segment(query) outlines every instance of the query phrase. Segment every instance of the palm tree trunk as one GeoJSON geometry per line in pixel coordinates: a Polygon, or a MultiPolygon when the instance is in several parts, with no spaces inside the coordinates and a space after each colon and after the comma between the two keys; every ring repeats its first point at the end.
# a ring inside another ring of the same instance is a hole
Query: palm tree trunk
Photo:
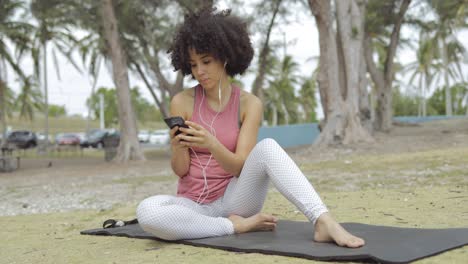
{"type": "Polygon", "coordinates": [[[48,88],[47,67],[47,41],[43,41],[43,75],[44,95],[45,102],[44,109],[44,114],[45,126],[44,130],[45,138],[45,143],[44,150],[46,155],[48,155],[48,148],[49,128],[49,121],[48,119],[49,115],[48,94],[48,88]]]}
{"type": "Polygon", "coordinates": [[[422,81],[422,76],[420,76],[419,81],[419,86],[420,92],[419,92],[418,109],[418,117],[420,117],[422,116],[423,108],[423,89],[424,89],[422,81]]]}
{"type": "Polygon", "coordinates": [[[277,126],[278,122],[277,119],[278,121],[278,114],[276,105],[273,104],[272,107],[272,120],[271,125],[273,126],[277,126]]]}
{"type": "Polygon", "coordinates": [[[118,102],[118,106],[120,129],[120,141],[116,156],[113,161],[120,162],[126,162],[130,160],[145,160],[144,156],[137,138],[137,129],[136,120],[132,106],[129,86],[128,71],[125,52],[120,43],[117,20],[114,12],[112,0],[101,0],[102,21],[104,29],[104,34],[106,43],[109,48],[112,62],[113,78],[116,88],[118,102]]]}
{"type": "Polygon", "coordinates": [[[423,110],[423,117],[426,117],[427,115],[426,93],[428,91],[430,84],[430,80],[428,76],[429,75],[426,75],[425,80],[425,84],[423,90],[422,96],[423,110]]]}
{"type": "Polygon", "coordinates": [[[444,37],[442,40],[442,58],[444,70],[445,91],[445,98],[446,116],[452,116],[452,103],[450,90],[449,79],[448,58],[448,53],[446,40],[444,37]]]}
{"type": "MultiPolygon", "coordinates": [[[[4,81],[0,78],[0,124],[2,128],[2,139],[0,142],[0,146],[2,146],[6,143],[7,129],[5,109],[5,103],[6,85],[4,81]]],[[[1,73],[1,68],[0,71],[1,73]]],[[[1,78],[1,74],[0,76],[1,78]]]]}
{"type": "Polygon", "coordinates": [[[289,113],[284,102],[281,103],[282,110],[284,114],[285,124],[288,125],[289,123],[289,113]]]}
{"type": "MultiPolygon", "coordinates": [[[[86,134],[89,134],[90,130],[90,125],[91,105],[89,105],[88,108],[88,110],[86,122],[86,134]]],[[[94,76],[93,82],[92,85],[92,89],[90,97],[91,99],[95,92],[95,88],[97,83],[97,76],[94,76]]],[[[99,68],[99,65],[98,66],[99,68]]]]}

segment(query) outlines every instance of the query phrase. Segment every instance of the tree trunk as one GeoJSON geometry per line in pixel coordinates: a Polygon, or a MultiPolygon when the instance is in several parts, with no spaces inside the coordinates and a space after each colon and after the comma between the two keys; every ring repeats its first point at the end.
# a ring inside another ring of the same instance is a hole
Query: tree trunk
{"type": "MultiPolygon", "coordinates": [[[[89,104],[88,109],[86,123],[86,134],[89,134],[90,130],[90,126],[91,112],[91,107],[89,104]]],[[[89,98],[90,98],[94,95],[96,86],[97,84],[97,76],[94,76],[93,79],[92,86],[92,90],[89,98]]]]}
{"type": "Polygon", "coordinates": [[[368,34],[366,34],[365,45],[365,49],[367,68],[376,87],[377,93],[377,105],[375,123],[375,128],[381,131],[388,132],[392,127],[393,116],[392,109],[392,86],[394,74],[393,71],[393,62],[400,36],[400,31],[403,20],[411,0],[403,0],[400,7],[398,15],[397,15],[390,39],[390,43],[386,48],[386,56],[384,66],[384,70],[380,71],[375,64],[372,57],[373,56],[371,38],[368,34]]]}
{"type": "Polygon", "coordinates": [[[44,111],[45,129],[44,133],[45,137],[45,144],[44,148],[46,156],[48,153],[49,125],[49,119],[48,121],[49,115],[49,110],[48,93],[48,89],[47,58],[47,41],[44,41],[43,46],[43,75],[44,95],[45,102],[44,107],[44,111]]]}
{"type": "Polygon", "coordinates": [[[426,95],[426,91],[427,93],[430,85],[431,80],[428,78],[430,78],[428,74],[427,74],[425,79],[425,83],[423,88],[422,97],[422,113],[423,117],[426,117],[427,115],[426,95]]]}
{"type": "MultiPolygon", "coordinates": [[[[7,129],[6,119],[6,115],[5,111],[6,111],[5,105],[6,99],[5,101],[6,93],[6,83],[0,78],[0,124],[2,128],[1,132],[2,134],[2,139],[0,142],[0,146],[2,146],[6,143],[7,129]]],[[[0,72],[1,73],[1,69],[0,68],[0,72]]],[[[0,77],[1,77],[1,75],[0,73],[0,77]]]]}
{"type": "Polygon", "coordinates": [[[161,92],[162,98],[162,100],[159,100],[151,85],[146,77],[145,73],[143,71],[138,63],[134,63],[135,66],[137,70],[144,82],[147,88],[150,92],[158,107],[160,111],[163,116],[163,118],[165,118],[169,117],[168,114],[168,112],[165,106],[165,104],[163,105],[164,101],[165,103],[164,97],[164,93],[161,92]]]}
{"type": "Polygon", "coordinates": [[[112,62],[113,78],[117,91],[118,106],[120,129],[120,141],[116,157],[113,160],[117,162],[125,162],[131,160],[146,160],[141,149],[137,136],[137,130],[136,119],[132,107],[130,94],[126,56],[120,42],[117,22],[114,11],[112,0],[101,0],[102,16],[103,19],[104,33],[106,43],[109,48],[112,62]]]}
{"type": "Polygon", "coordinates": [[[371,103],[370,104],[371,99],[369,95],[368,89],[367,68],[364,53],[363,51],[362,53],[360,64],[359,75],[359,86],[358,84],[359,90],[359,114],[362,126],[372,135],[373,131],[371,103]]]}
{"type": "Polygon", "coordinates": [[[363,141],[373,141],[371,135],[363,128],[359,117],[360,69],[363,49],[362,48],[363,23],[364,15],[361,1],[336,1],[338,32],[338,36],[333,29],[332,13],[330,1],[314,0],[309,0],[309,5],[317,23],[319,34],[320,55],[318,80],[320,93],[324,102],[325,124],[315,144],[319,145],[348,144],[363,141]],[[343,68],[340,78],[340,66],[338,54],[342,54],[343,68]],[[340,87],[341,82],[345,87],[340,87]],[[341,41],[340,46],[337,42],[341,41]]]}
{"type": "Polygon", "coordinates": [[[392,127],[393,114],[392,109],[392,91],[391,82],[389,85],[386,81],[382,89],[377,88],[377,103],[376,116],[375,125],[377,130],[385,132],[389,132],[392,127]]]}
{"type": "Polygon", "coordinates": [[[273,104],[272,107],[272,120],[271,125],[273,126],[277,126],[278,122],[278,114],[276,105],[273,104]]]}
{"type": "MultiPolygon", "coordinates": [[[[151,55],[148,49],[145,46],[144,51],[145,56],[150,68],[156,77],[159,87],[162,95],[163,91],[167,91],[170,97],[172,97],[183,90],[183,85],[184,77],[180,71],[178,71],[175,83],[171,85],[165,77],[161,70],[159,62],[158,51],[153,49],[154,55],[151,55]]],[[[163,99],[161,102],[167,112],[168,110],[164,100],[163,99]]]]}
{"type": "Polygon", "coordinates": [[[263,84],[265,77],[266,73],[267,61],[270,50],[269,43],[270,38],[273,26],[282,1],[283,0],[276,0],[275,4],[276,4],[274,8],[272,17],[269,24],[266,35],[265,41],[260,52],[259,58],[258,69],[257,75],[254,81],[252,89],[252,93],[258,97],[264,103],[264,95],[263,84]]]}
{"type": "Polygon", "coordinates": [[[284,102],[282,102],[281,105],[282,110],[284,114],[284,117],[285,125],[288,125],[289,123],[289,113],[284,102]]]}
{"type": "Polygon", "coordinates": [[[445,100],[446,116],[452,116],[452,102],[450,89],[449,80],[448,56],[448,55],[446,39],[445,36],[441,42],[442,50],[442,59],[444,70],[445,93],[445,100]]]}

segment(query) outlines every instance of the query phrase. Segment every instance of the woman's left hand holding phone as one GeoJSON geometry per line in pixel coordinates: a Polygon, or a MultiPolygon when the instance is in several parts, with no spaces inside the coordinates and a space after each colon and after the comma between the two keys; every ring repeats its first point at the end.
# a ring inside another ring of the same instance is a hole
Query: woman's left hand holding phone
{"type": "Polygon", "coordinates": [[[177,125],[170,130],[170,135],[171,141],[170,141],[172,149],[174,152],[178,150],[187,149],[187,146],[182,144],[180,143],[182,143],[180,135],[184,134],[183,133],[179,133],[179,135],[175,135],[179,128],[177,125]]]}

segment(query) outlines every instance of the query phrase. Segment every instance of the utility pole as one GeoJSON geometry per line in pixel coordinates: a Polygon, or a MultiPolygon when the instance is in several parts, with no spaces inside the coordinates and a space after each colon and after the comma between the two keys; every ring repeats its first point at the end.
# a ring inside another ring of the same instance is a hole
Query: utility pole
{"type": "Polygon", "coordinates": [[[105,128],[104,117],[104,96],[101,92],[99,95],[100,102],[99,106],[100,104],[100,129],[104,129],[105,128]]]}

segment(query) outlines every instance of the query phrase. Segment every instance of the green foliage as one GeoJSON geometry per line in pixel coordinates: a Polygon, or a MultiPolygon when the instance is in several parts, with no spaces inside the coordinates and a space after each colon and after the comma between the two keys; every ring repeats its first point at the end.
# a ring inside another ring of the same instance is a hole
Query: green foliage
{"type": "MultiPolygon", "coordinates": [[[[91,108],[94,119],[98,119],[100,115],[99,100],[100,95],[102,94],[104,98],[104,122],[106,127],[111,127],[117,125],[119,121],[118,116],[117,100],[116,89],[112,88],[100,87],[86,102],[87,106],[91,108]]],[[[158,109],[151,104],[144,98],[140,94],[138,87],[134,87],[131,91],[131,96],[132,104],[137,120],[143,123],[153,121],[162,121],[162,116],[158,109]]]]}
{"type": "Polygon", "coordinates": [[[61,117],[66,116],[67,113],[65,105],[59,105],[49,104],[49,110],[48,108],[49,114],[49,116],[54,117],[61,117]]]}
{"type": "Polygon", "coordinates": [[[22,83],[20,92],[16,99],[16,103],[14,107],[20,112],[20,117],[32,120],[34,119],[34,114],[36,110],[43,111],[43,96],[40,91],[39,86],[36,80],[33,76],[28,76],[22,80],[22,83]]]}
{"type": "Polygon", "coordinates": [[[391,27],[394,23],[398,8],[402,0],[393,1],[369,0],[366,7],[366,16],[365,20],[366,30],[371,36],[383,35],[388,34],[391,29],[391,27]]]}
{"type": "MultiPolygon", "coordinates": [[[[465,115],[467,106],[463,103],[464,96],[468,93],[467,83],[459,83],[450,87],[451,96],[452,100],[453,114],[456,115],[465,115]]],[[[433,110],[434,108],[435,115],[445,115],[445,87],[441,87],[440,89],[437,89],[429,99],[428,104],[433,110]]]]}
{"type": "Polygon", "coordinates": [[[414,116],[418,115],[418,98],[414,96],[404,95],[406,94],[401,93],[398,87],[394,89],[393,90],[393,102],[392,100],[393,110],[394,116],[414,116]]]}
{"type": "Polygon", "coordinates": [[[304,79],[304,81],[299,92],[299,101],[302,106],[303,109],[305,114],[303,121],[310,123],[313,123],[318,121],[317,119],[317,115],[315,110],[317,106],[317,102],[315,98],[316,89],[316,85],[317,83],[314,77],[309,79],[304,79]]]}
{"type": "Polygon", "coordinates": [[[295,86],[298,82],[298,78],[296,75],[298,65],[293,60],[291,56],[286,55],[281,62],[274,58],[274,61],[272,69],[272,78],[269,82],[269,87],[265,92],[266,109],[265,110],[265,118],[275,125],[275,120],[277,120],[277,124],[285,124],[296,123],[299,121],[298,106],[298,99],[295,94],[295,86]]]}
{"type": "Polygon", "coordinates": [[[134,87],[131,91],[132,107],[133,105],[134,109],[137,120],[143,123],[157,121],[163,121],[162,115],[160,111],[152,104],[146,99],[142,97],[138,87],[134,87]]]}

